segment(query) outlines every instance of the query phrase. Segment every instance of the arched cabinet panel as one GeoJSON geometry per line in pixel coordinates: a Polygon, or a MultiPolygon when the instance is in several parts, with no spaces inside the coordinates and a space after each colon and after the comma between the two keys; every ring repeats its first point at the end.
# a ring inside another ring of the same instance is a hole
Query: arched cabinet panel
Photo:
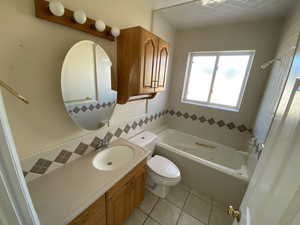
{"type": "Polygon", "coordinates": [[[134,27],[121,30],[121,34],[117,39],[117,77],[118,82],[117,86],[118,96],[118,104],[124,104],[130,101],[130,97],[142,95],[150,96],[148,98],[153,98],[157,92],[164,91],[165,89],[169,56],[169,47],[168,43],[162,40],[154,34],[140,27],[134,27]]]}

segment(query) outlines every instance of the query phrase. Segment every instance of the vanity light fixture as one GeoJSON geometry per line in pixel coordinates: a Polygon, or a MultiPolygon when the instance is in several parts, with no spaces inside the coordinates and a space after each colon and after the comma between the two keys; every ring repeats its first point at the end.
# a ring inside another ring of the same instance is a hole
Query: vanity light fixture
{"type": "Polygon", "coordinates": [[[105,30],[106,28],[106,27],[105,23],[101,20],[96,20],[95,25],[96,29],[101,32],[105,30]]]}
{"type": "Polygon", "coordinates": [[[56,0],[51,0],[53,1],[50,1],[49,5],[49,9],[52,14],[56,16],[60,16],[59,17],[64,15],[65,11],[63,4],[61,2],[56,0]]]}
{"type": "Polygon", "coordinates": [[[111,29],[111,33],[114,37],[118,37],[120,34],[120,29],[116,27],[112,27],[111,29]]]}
{"type": "Polygon", "coordinates": [[[74,19],[77,23],[82,24],[86,23],[87,17],[84,11],[82,10],[76,10],[78,11],[74,11],[73,16],[74,19]]]}

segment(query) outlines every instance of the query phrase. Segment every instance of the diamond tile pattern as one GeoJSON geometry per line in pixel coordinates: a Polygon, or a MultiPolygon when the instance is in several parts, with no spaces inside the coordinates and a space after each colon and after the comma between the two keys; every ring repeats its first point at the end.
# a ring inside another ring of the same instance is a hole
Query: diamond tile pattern
{"type": "Polygon", "coordinates": [[[204,116],[202,116],[198,117],[196,114],[192,114],[191,117],[188,112],[182,113],[179,109],[177,112],[172,109],[171,110],[167,110],[162,113],[166,114],[168,113],[172,116],[176,115],[177,118],[183,116],[184,119],[189,119],[189,117],[192,121],[196,121],[198,120],[202,123],[206,123],[206,122],[210,125],[218,124],[216,125],[221,128],[222,127],[227,126],[227,128],[231,130],[236,128],[239,130],[237,131],[243,132],[247,131],[250,133],[252,133],[252,129],[251,128],[247,128],[247,126],[242,124],[241,125],[237,125],[233,122],[227,123],[227,124],[222,120],[217,120],[214,118],[209,118],[209,119],[204,116]]]}
{"type": "MultiPolygon", "coordinates": [[[[53,162],[64,164],[68,163],[69,160],[75,152],[77,156],[82,156],[88,151],[89,146],[95,148],[100,144],[101,140],[100,138],[96,136],[89,145],[82,142],[80,142],[74,151],[63,150],[59,152],[54,160],[50,160],[42,158],[38,158],[33,164],[31,169],[28,171],[23,171],[24,177],[31,173],[42,175],[45,174],[53,162]]],[[[108,131],[103,138],[106,142],[110,142],[113,136],[120,137],[123,132],[129,133],[132,130],[137,128],[137,126],[143,127],[143,125],[151,122],[166,114],[166,111],[164,111],[150,116],[145,118],[138,121],[134,121],[131,126],[127,124],[124,129],[118,128],[112,133],[108,131]]],[[[92,110],[107,106],[113,105],[113,103],[105,103],[101,105],[97,104],[92,106],[87,107],[85,106],[80,108],[76,107],[73,110],[73,112],[78,113],[81,109],[81,111],[92,110]]]]}
{"type": "MultiPolygon", "coordinates": [[[[132,130],[136,129],[138,125],[140,127],[146,124],[158,119],[162,116],[169,114],[171,117],[180,113],[181,115],[181,119],[189,119],[189,118],[193,121],[198,121],[198,120],[202,123],[206,122],[210,125],[216,124],[220,127],[226,127],[231,130],[236,129],[241,132],[245,132],[247,131],[251,133],[252,129],[242,124],[237,126],[234,122],[227,123],[222,120],[217,120],[213,118],[208,119],[204,116],[200,116],[200,117],[195,114],[190,115],[188,112],[183,113],[179,111],[175,111],[173,109],[167,110],[162,112],[156,113],[138,121],[134,121],[131,126],[127,124],[124,129],[118,128],[112,133],[108,131],[103,138],[108,142],[114,137],[112,136],[120,137],[123,132],[129,133],[132,130]]],[[[74,151],[63,150],[58,153],[54,161],[43,158],[38,158],[32,166],[30,170],[24,171],[23,172],[24,177],[31,173],[42,175],[45,174],[53,162],[64,164],[68,163],[69,160],[75,152],[77,156],[82,156],[86,153],[89,146],[95,148],[102,140],[98,137],[94,137],[93,141],[89,145],[82,142],[78,144],[74,151]]],[[[76,107],[72,110],[75,112],[82,109],[76,107]]],[[[100,107],[101,108],[99,104],[96,104],[93,109],[100,107]]],[[[88,111],[88,108],[84,109],[88,111]]]]}
{"type": "MultiPolygon", "coordinates": [[[[133,128],[131,129],[136,129],[136,128],[138,125],[136,121],[134,121],[131,127],[133,128]]],[[[155,117],[154,119],[156,119],[155,117]]]]}
{"type": "Polygon", "coordinates": [[[64,150],[62,150],[59,154],[54,161],[58,163],[64,164],[68,161],[72,154],[71,152],[64,150]]]}
{"type": "Polygon", "coordinates": [[[118,128],[115,133],[114,135],[117,137],[120,137],[123,131],[122,129],[118,128]]]}
{"type": "Polygon", "coordinates": [[[236,127],[234,123],[232,122],[231,122],[227,124],[227,127],[230,129],[234,129],[236,127]]]}
{"type": "Polygon", "coordinates": [[[212,118],[211,117],[208,121],[209,124],[211,125],[215,124],[215,120],[212,118]]]}
{"type": "Polygon", "coordinates": [[[81,142],[77,147],[74,152],[80,155],[83,155],[86,151],[88,147],[89,146],[81,142]]]}
{"type": "Polygon", "coordinates": [[[100,138],[96,137],[95,137],[90,145],[91,146],[94,148],[98,148],[96,147],[100,144],[101,140],[100,138]]]}
{"type": "Polygon", "coordinates": [[[95,104],[84,105],[79,108],[80,107],[76,106],[72,109],[71,109],[69,113],[73,112],[77,114],[78,113],[82,111],[82,112],[86,112],[87,110],[91,111],[96,110],[98,110],[102,108],[114,106],[115,102],[115,101],[111,102],[103,103],[101,106],[99,103],[95,104]]]}
{"type": "Polygon", "coordinates": [[[131,127],[127,124],[124,129],[125,133],[128,133],[130,131],[131,127]]]}
{"type": "Polygon", "coordinates": [[[52,163],[52,161],[44,159],[42,159],[42,158],[38,160],[34,165],[30,171],[30,172],[40,174],[44,174],[52,163]]]}

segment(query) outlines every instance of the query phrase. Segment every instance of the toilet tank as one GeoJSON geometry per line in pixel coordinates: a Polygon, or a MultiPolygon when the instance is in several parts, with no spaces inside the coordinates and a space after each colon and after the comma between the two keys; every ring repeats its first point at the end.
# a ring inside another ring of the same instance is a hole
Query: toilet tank
{"type": "Polygon", "coordinates": [[[148,131],[145,131],[141,133],[130,139],[129,141],[145,149],[145,150],[150,152],[150,155],[152,155],[154,151],[156,143],[157,143],[157,139],[158,139],[157,135],[153,133],[148,131]]]}

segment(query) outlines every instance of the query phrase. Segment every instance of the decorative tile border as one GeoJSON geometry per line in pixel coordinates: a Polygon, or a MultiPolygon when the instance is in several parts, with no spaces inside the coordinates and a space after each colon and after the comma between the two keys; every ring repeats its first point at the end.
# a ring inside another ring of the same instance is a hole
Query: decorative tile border
{"type": "Polygon", "coordinates": [[[211,118],[200,115],[202,116],[198,116],[195,114],[190,114],[186,112],[184,113],[179,110],[175,111],[177,110],[170,109],[172,110],[167,110],[167,113],[174,117],[176,116],[178,118],[182,117],[185,119],[190,119],[195,122],[206,123],[207,123],[212,126],[213,125],[215,125],[221,128],[223,127],[227,127],[229,130],[233,130],[236,129],[240,132],[246,132],[246,131],[252,134],[252,129],[243,124],[237,124],[233,122],[226,122],[223,120],[218,120],[214,118],[210,117],[211,118]]]}
{"type": "MultiPolygon", "coordinates": [[[[51,151],[46,153],[42,153],[39,155],[44,157],[33,157],[27,160],[26,164],[27,169],[23,167],[23,174],[28,182],[45,174],[66,164],[72,161],[85,155],[94,150],[98,146],[101,141],[100,137],[95,136],[92,141],[88,144],[81,141],[72,151],[64,149],[60,150],[51,151]],[[27,177],[30,176],[30,179],[27,177]]],[[[113,137],[119,138],[123,134],[127,134],[131,131],[135,130],[137,127],[141,127],[161,118],[163,116],[167,114],[167,110],[162,111],[146,117],[137,121],[133,121],[131,124],[127,123],[123,129],[119,127],[112,131],[107,131],[103,138],[107,143],[111,141],[113,137]]]]}
{"type": "Polygon", "coordinates": [[[93,104],[87,104],[87,105],[83,103],[84,104],[79,104],[75,106],[71,107],[73,108],[68,109],[69,114],[73,114],[73,113],[77,114],[81,112],[86,112],[87,110],[91,111],[104,109],[104,108],[108,107],[112,107],[116,103],[114,100],[113,102],[109,102],[105,103],[105,102],[101,104],[97,103],[93,104]],[[80,105],[82,106],[77,106],[80,105]]]}

